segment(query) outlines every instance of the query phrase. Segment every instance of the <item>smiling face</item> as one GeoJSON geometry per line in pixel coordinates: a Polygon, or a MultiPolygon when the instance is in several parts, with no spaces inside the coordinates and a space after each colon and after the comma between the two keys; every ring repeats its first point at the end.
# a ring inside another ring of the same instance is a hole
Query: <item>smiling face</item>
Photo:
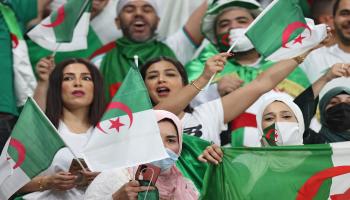
{"type": "Polygon", "coordinates": [[[125,5],[116,19],[116,24],[118,28],[122,30],[124,36],[133,41],[139,42],[143,42],[148,40],[153,37],[158,26],[159,18],[156,13],[154,9],[148,2],[141,0],[135,0],[129,2],[126,6],[125,5]]]}
{"type": "Polygon", "coordinates": [[[262,124],[262,129],[264,129],[268,127],[274,123],[279,122],[297,122],[297,120],[293,112],[290,108],[290,107],[285,104],[285,103],[278,101],[276,101],[267,106],[263,113],[262,124]]]}
{"type": "Polygon", "coordinates": [[[334,27],[337,34],[338,38],[342,43],[346,45],[350,45],[350,0],[341,0],[339,3],[339,5],[334,17],[334,27]]]}
{"type": "Polygon", "coordinates": [[[91,104],[93,100],[94,84],[92,80],[91,74],[87,67],[83,64],[79,63],[74,63],[66,66],[63,71],[63,77],[61,86],[62,88],[62,99],[64,107],[70,110],[75,109],[84,108],[88,108],[91,104]]]}
{"type": "Polygon", "coordinates": [[[175,66],[170,62],[162,60],[152,64],[146,71],[145,76],[145,84],[148,90],[150,97],[155,104],[158,104],[161,100],[178,91],[184,86],[181,75],[175,66]]]}
{"type": "Polygon", "coordinates": [[[171,150],[175,153],[178,153],[179,151],[179,141],[176,127],[174,125],[170,120],[166,119],[165,120],[161,120],[158,124],[159,127],[162,140],[165,147],[171,150]]]}

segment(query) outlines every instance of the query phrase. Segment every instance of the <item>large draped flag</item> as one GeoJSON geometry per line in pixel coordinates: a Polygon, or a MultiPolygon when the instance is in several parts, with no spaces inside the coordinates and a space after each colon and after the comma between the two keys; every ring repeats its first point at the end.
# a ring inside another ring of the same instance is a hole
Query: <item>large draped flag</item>
{"type": "MultiPolygon", "coordinates": [[[[15,14],[11,9],[11,8],[4,4],[0,2],[0,11],[9,30],[12,42],[12,58],[7,59],[12,59],[13,63],[14,85],[15,86],[16,102],[17,106],[23,106],[28,96],[32,96],[34,92],[36,85],[36,80],[32,68],[31,64],[29,60],[28,51],[21,29],[17,21],[15,14]]],[[[3,43],[0,48],[7,48],[3,46],[2,47],[3,43]]],[[[4,71],[0,73],[5,73],[4,71]]]]}
{"type": "Polygon", "coordinates": [[[8,199],[18,190],[41,172],[48,168],[51,164],[55,155],[61,148],[66,146],[54,127],[44,114],[32,99],[30,97],[26,103],[6,145],[3,149],[0,158],[0,199],[8,199]]]}
{"type": "Polygon", "coordinates": [[[167,157],[161,137],[156,119],[148,93],[137,67],[131,67],[118,92],[113,98],[101,120],[97,125],[86,147],[83,152],[88,168],[94,171],[101,171],[114,168],[136,166],[140,164],[162,159],[167,157]]]}
{"type": "Polygon", "coordinates": [[[61,6],[49,16],[45,19],[38,25],[31,30],[28,35],[32,40],[44,48],[48,49],[52,51],[71,51],[76,50],[83,49],[87,48],[87,37],[89,26],[90,18],[91,0],[69,0],[68,2],[61,6]]]}
{"type": "Polygon", "coordinates": [[[268,60],[276,61],[294,57],[299,55],[318,45],[327,35],[326,24],[314,25],[313,20],[305,20],[302,10],[299,4],[299,0],[275,0],[260,14],[248,28],[246,34],[253,44],[256,50],[268,60]]]}
{"type": "Polygon", "coordinates": [[[346,199],[350,199],[350,142],[328,144],[274,147],[256,148],[231,148],[223,149],[224,155],[223,162],[216,166],[210,165],[206,173],[202,193],[202,199],[219,199],[223,200],[240,199],[249,199],[294,200],[329,199],[333,200],[346,199]]]}

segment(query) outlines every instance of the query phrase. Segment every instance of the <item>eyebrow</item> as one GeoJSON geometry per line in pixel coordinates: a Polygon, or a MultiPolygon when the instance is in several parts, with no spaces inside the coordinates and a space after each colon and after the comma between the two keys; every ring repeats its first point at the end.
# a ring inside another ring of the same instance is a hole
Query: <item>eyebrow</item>
{"type": "Polygon", "coordinates": [[[230,18],[225,18],[218,21],[218,24],[228,21],[235,20],[240,20],[244,19],[245,20],[249,20],[249,18],[245,16],[239,16],[232,19],[230,18]]]}
{"type": "MultiPolygon", "coordinates": [[[[170,68],[163,70],[166,72],[172,71],[176,72],[178,70],[172,69],[174,68],[170,68]]],[[[151,70],[153,71],[149,71],[148,74],[153,73],[159,73],[159,71],[157,70],[151,70]]]]}
{"type": "MultiPolygon", "coordinates": [[[[69,72],[67,73],[62,74],[65,75],[73,75],[74,77],[75,73],[71,73],[69,72]]],[[[82,73],[79,75],[91,75],[91,73],[90,73],[84,72],[86,73],[82,73]]]]}
{"type": "Polygon", "coordinates": [[[272,112],[270,112],[265,114],[262,116],[273,115],[275,114],[272,112]]]}

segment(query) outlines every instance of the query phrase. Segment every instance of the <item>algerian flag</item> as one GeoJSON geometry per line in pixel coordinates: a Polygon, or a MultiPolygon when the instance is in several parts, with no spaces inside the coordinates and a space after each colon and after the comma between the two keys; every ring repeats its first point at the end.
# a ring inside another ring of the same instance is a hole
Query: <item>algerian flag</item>
{"type": "Polygon", "coordinates": [[[262,135],[264,142],[265,142],[269,143],[268,144],[268,145],[273,146],[277,146],[277,144],[276,144],[278,140],[278,132],[275,126],[276,124],[274,123],[264,129],[263,132],[263,137],[262,135]]]}
{"type": "MultiPolygon", "coordinates": [[[[122,35],[121,30],[117,30],[116,26],[111,26],[112,23],[113,25],[116,14],[115,10],[116,6],[116,0],[110,0],[106,6],[97,16],[93,18],[90,22],[87,38],[87,49],[65,52],[57,52],[55,56],[55,62],[58,63],[69,58],[74,58],[76,57],[81,58],[85,58],[94,57],[103,53],[109,50],[110,42],[112,42],[114,48],[115,40],[122,35]]],[[[41,58],[51,55],[53,52],[45,49],[35,43],[31,40],[28,40],[27,43],[29,48],[30,54],[30,59],[32,64],[34,65],[39,62],[41,58]]],[[[58,7],[66,2],[58,1],[56,0],[51,3],[59,3],[58,7]]]]}
{"type": "Polygon", "coordinates": [[[66,146],[54,127],[44,114],[32,99],[30,97],[26,103],[6,145],[1,155],[0,160],[0,199],[7,199],[32,179],[50,166],[55,155],[61,147],[62,148],[66,146]]]}
{"type": "Polygon", "coordinates": [[[92,171],[101,171],[112,168],[127,167],[135,166],[140,164],[162,159],[167,157],[156,120],[149,97],[148,93],[138,69],[131,67],[117,94],[113,98],[101,120],[96,127],[83,153],[87,164],[92,171]]]}
{"type": "Polygon", "coordinates": [[[91,4],[91,0],[69,0],[67,3],[61,6],[49,16],[45,19],[38,25],[31,30],[28,35],[32,40],[44,48],[48,49],[52,51],[71,51],[76,50],[83,49],[87,48],[87,36],[89,27],[90,15],[91,4]]]}
{"type": "Polygon", "coordinates": [[[14,85],[15,86],[16,102],[17,106],[23,106],[28,96],[32,96],[37,83],[29,59],[27,46],[24,40],[23,35],[18,23],[14,12],[7,6],[1,3],[0,4],[0,12],[4,18],[6,24],[9,30],[12,41],[12,58],[8,58],[13,60],[14,85]]]}
{"type": "Polygon", "coordinates": [[[223,161],[217,166],[210,165],[206,173],[202,193],[202,199],[218,199],[222,200],[241,199],[261,199],[262,197],[273,200],[284,200],[295,199],[299,200],[324,199],[349,199],[350,191],[350,142],[337,143],[314,145],[288,146],[267,147],[263,148],[229,148],[223,149],[224,154],[223,161]]]}
{"type": "Polygon", "coordinates": [[[297,56],[318,45],[327,35],[326,25],[323,24],[315,26],[312,20],[306,20],[309,22],[306,22],[299,4],[299,0],[275,0],[260,14],[248,28],[246,34],[253,44],[256,50],[268,60],[276,61],[297,56]]]}
{"type": "Polygon", "coordinates": [[[250,107],[243,113],[238,116],[233,120],[232,120],[230,128],[231,132],[231,146],[234,147],[240,147],[247,146],[251,147],[255,146],[260,147],[260,143],[258,131],[257,127],[256,116],[252,111],[256,111],[254,109],[256,103],[250,107]]]}

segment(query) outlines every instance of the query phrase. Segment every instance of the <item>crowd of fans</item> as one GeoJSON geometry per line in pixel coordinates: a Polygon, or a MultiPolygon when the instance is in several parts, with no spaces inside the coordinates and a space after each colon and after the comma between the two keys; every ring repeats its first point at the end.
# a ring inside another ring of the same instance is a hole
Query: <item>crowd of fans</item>
{"type": "MultiPolygon", "coordinates": [[[[219,164],[223,158],[222,146],[237,147],[242,146],[255,147],[330,143],[350,141],[350,0],[318,0],[309,5],[310,16],[317,23],[325,23],[329,26],[327,38],[314,48],[293,58],[272,62],[264,59],[248,39],[242,39],[234,47],[231,53],[223,53],[232,45],[221,38],[225,35],[232,39],[245,37],[243,33],[259,14],[270,1],[240,0],[192,1],[197,6],[189,16],[183,16],[187,21],[165,37],[159,37],[157,30],[164,14],[161,3],[177,4],[175,2],[156,0],[92,0],[91,22],[113,6],[114,18],[111,24],[106,24],[105,31],[115,26],[114,35],[106,37],[110,40],[105,46],[96,44],[91,39],[87,49],[75,52],[55,53],[45,50],[26,37],[31,61],[37,81],[33,97],[71,149],[79,156],[112,97],[116,94],[137,54],[139,60],[140,71],[156,113],[163,142],[171,161],[167,166],[162,166],[158,181],[151,188],[141,182],[133,180],[135,168],[113,170],[106,172],[82,172],[86,180],[81,184],[77,184],[77,176],[68,172],[73,156],[68,150],[59,152],[50,167],[19,190],[17,195],[24,199],[136,199],[144,192],[159,191],[159,199],[198,199],[199,191],[189,179],[185,178],[175,164],[181,153],[183,133],[212,142],[198,157],[199,161],[219,164]],[[265,131],[273,125],[278,134],[277,138],[266,137],[265,131]]],[[[0,86],[0,147],[3,148],[20,113],[20,109],[17,105],[14,86],[11,36],[3,7],[10,8],[22,28],[24,34],[48,15],[55,6],[65,2],[57,0],[0,0],[0,49],[1,69],[0,78],[3,82],[0,86]],[[36,5],[38,9],[28,9],[28,5],[36,5]]],[[[190,7],[187,1],[175,1],[190,7]]]]}

